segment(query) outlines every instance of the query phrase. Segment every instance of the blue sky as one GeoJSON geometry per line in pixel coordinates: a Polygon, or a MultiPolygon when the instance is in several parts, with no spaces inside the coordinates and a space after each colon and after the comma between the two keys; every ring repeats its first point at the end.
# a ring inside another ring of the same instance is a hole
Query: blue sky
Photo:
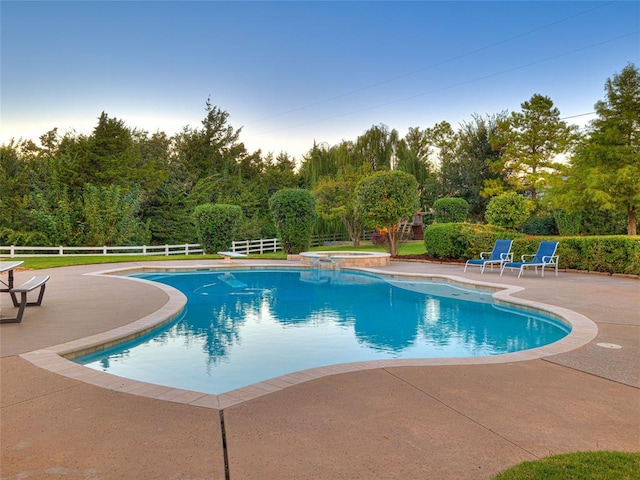
{"type": "MultiPolygon", "coordinates": [[[[456,127],[473,116],[516,110],[536,92],[551,97],[564,118],[591,112],[595,102],[604,98],[604,82],[631,61],[640,67],[640,2],[554,1],[337,2],[153,1],[131,2],[104,1],[41,2],[2,0],[1,5],[0,143],[15,138],[36,138],[52,129],[90,134],[101,112],[125,121],[127,126],[172,135],[188,125],[199,128],[207,99],[229,113],[229,124],[242,130],[240,139],[250,151],[287,152],[299,159],[315,142],[332,144],[354,139],[372,126],[383,123],[405,135],[409,127],[427,128],[446,120],[456,127]]],[[[581,125],[594,117],[582,116],[567,121],[581,125]]]]}

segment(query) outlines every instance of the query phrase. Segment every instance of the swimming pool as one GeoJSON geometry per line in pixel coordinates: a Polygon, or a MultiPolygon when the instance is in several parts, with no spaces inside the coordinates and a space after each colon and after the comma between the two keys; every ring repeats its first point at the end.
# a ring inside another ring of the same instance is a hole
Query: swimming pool
{"type": "Polygon", "coordinates": [[[463,357],[495,355],[534,348],[557,341],[569,333],[571,327],[548,316],[495,303],[489,291],[461,288],[443,283],[371,275],[366,273],[337,270],[298,269],[236,269],[231,270],[143,273],[134,277],[170,285],[183,292],[189,299],[184,314],[163,327],[136,339],[74,360],[88,367],[132,379],[206,393],[218,394],[299,370],[341,363],[387,359],[463,357]]]}

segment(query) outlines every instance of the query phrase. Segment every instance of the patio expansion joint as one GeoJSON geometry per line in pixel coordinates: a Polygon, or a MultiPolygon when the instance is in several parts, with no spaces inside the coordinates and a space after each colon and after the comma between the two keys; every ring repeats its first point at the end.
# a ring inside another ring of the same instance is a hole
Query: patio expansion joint
{"type": "Polygon", "coordinates": [[[50,397],[53,395],[58,395],[64,392],[71,391],[75,389],[82,388],[86,383],[80,380],[68,378],[76,383],[71,385],[48,392],[44,394],[30,397],[28,399],[8,404],[3,405],[1,409],[9,408],[22,405],[27,405],[34,401],[37,401],[44,398],[50,397]]]}
{"type": "Polygon", "coordinates": [[[623,382],[590,372],[579,368],[554,361],[555,357],[559,357],[563,354],[560,354],[549,357],[544,357],[539,359],[557,366],[564,368],[584,374],[592,377],[597,378],[604,380],[627,387],[631,387],[635,389],[640,390],[640,386],[627,383],[623,382]]]}
{"type": "Polygon", "coordinates": [[[421,394],[437,402],[437,403],[459,415],[483,429],[500,438],[506,442],[512,445],[516,448],[526,453],[536,459],[542,458],[541,457],[498,432],[450,405],[432,394],[420,388],[403,378],[393,373],[387,368],[382,368],[382,370],[404,384],[417,391],[421,394]]]}

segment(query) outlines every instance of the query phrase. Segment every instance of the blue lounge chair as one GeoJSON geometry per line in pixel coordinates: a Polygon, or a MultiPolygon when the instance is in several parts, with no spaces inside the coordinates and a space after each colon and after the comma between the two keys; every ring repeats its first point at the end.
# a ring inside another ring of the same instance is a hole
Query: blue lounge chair
{"type": "Polygon", "coordinates": [[[559,242],[542,241],[539,246],[536,255],[521,255],[522,262],[509,262],[502,264],[501,277],[505,268],[518,268],[519,270],[518,278],[522,275],[524,268],[530,267],[534,267],[537,275],[537,268],[541,266],[541,276],[544,277],[544,271],[545,267],[551,266],[555,268],[555,274],[558,275],[558,268],[559,256],[555,254],[559,242]],[[529,257],[534,257],[529,261],[525,261],[529,257]]]}
{"type": "Polygon", "coordinates": [[[474,259],[468,260],[465,264],[464,272],[466,272],[467,267],[471,265],[480,266],[481,268],[481,273],[484,273],[484,268],[488,263],[493,269],[493,264],[499,264],[502,268],[503,263],[513,260],[513,253],[510,252],[512,244],[512,240],[496,240],[492,252],[480,252],[480,259],[474,259]]]}

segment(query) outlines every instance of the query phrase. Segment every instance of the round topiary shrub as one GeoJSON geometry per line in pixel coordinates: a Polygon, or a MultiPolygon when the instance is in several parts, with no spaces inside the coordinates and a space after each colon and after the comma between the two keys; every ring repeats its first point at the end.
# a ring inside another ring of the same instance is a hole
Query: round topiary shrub
{"type": "Polygon", "coordinates": [[[283,248],[287,254],[296,254],[309,249],[311,240],[311,234],[316,218],[316,200],[311,192],[303,189],[286,188],[278,191],[269,199],[269,205],[283,248]]]}
{"type": "Polygon", "coordinates": [[[490,200],[485,213],[485,218],[490,225],[511,229],[515,229],[522,225],[529,217],[531,213],[531,209],[528,201],[523,196],[513,192],[509,192],[493,198],[490,200]]]}
{"type": "Polygon", "coordinates": [[[440,198],[434,202],[433,206],[435,222],[440,223],[458,223],[466,221],[469,211],[469,204],[464,198],[452,197],[450,198],[440,198]]]}
{"type": "Polygon", "coordinates": [[[355,188],[356,206],[365,224],[371,227],[384,228],[387,233],[389,254],[394,257],[397,253],[397,249],[400,242],[400,231],[396,226],[401,219],[413,216],[418,206],[419,198],[418,183],[414,175],[398,170],[391,171],[379,171],[360,180],[355,188]]]}
{"type": "Polygon", "coordinates": [[[221,250],[228,250],[231,246],[233,240],[238,226],[243,216],[241,207],[235,205],[221,204],[204,204],[196,207],[193,212],[192,219],[195,225],[198,240],[205,253],[214,253],[221,250]]]}

